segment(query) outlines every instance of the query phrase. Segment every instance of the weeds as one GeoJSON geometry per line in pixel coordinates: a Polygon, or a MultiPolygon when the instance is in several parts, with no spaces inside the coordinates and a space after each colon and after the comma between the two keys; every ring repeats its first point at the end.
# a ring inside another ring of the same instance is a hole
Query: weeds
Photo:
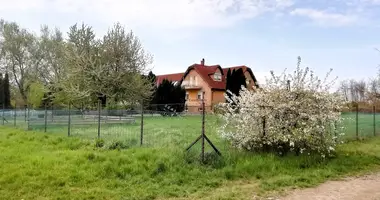
{"type": "Polygon", "coordinates": [[[338,148],[336,157],[322,160],[318,157],[302,155],[298,156],[292,155],[280,157],[272,153],[249,153],[232,150],[222,152],[222,158],[206,148],[205,163],[200,161],[200,148],[195,147],[188,152],[181,148],[172,147],[162,148],[142,148],[132,144],[138,141],[118,140],[108,144],[101,140],[89,142],[73,137],[67,138],[50,134],[27,132],[2,127],[0,131],[0,158],[2,162],[0,170],[0,199],[147,199],[167,199],[173,197],[200,199],[202,197],[207,197],[208,191],[212,192],[217,188],[251,181],[255,183],[255,187],[248,190],[240,190],[236,191],[224,190],[223,199],[250,199],[253,192],[260,192],[264,194],[269,191],[280,190],[290,187],[306,187],[313,186],[329,179],[365,172],[370,170],[379,169],[380,159],[378,153],[380,149],[380,138],[344,144],[338,148]]]}

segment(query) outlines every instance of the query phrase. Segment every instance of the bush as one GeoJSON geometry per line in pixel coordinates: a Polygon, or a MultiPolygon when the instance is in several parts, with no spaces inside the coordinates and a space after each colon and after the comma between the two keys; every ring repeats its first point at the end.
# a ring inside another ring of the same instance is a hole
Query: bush
{"type": "Polygon", "coordinates": [[[104,147],[105,142],[104,141],[103,139],[96,139],[95,143],[95,147],[100,148],[104,147]]]}
{"type": "Polygon", "coordinates": [[[137,145],[137,140],[135,139],[131,139],[133,140],[122,141],[116,140],[112,142],[111,143],[108,147],[109,150],[116,150],[127,149],[135,145],[137,145]]]}
{"type": "Polygon", "coordinates": [[[327,78],[331,71],[327,75],[324,82],[322,81],[306,68],[301,69],[299,64],[294,74],[276,76],[271,72],[272,76],[263,87],[256,91],[252,92],[244,88],[240,92],[240,96],[233,95],[230,99],[226,94],[227,103],[222,104],[224,112],[221,116],[224,120],[224,124],[221,129],[221,135],[232,143],[234,146],[251,151],[260,150],[274,150],[283,155],[289,152],[301,153],[308,152],[317,152],[324,156],[333,152],[338,141],[338,137],[342,135],[341,130],[341,111],[346,105],[342,97],[337,94],[333,94],[328,91],[334,82],[326,83],[327,78]]]}

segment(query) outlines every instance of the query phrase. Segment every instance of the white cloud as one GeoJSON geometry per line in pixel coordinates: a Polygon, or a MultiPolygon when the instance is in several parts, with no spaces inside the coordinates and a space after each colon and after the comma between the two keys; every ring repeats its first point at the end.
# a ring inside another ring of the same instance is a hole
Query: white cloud
{"type": "Polygon", "coordinates": [[[38,10],[39,11],[44,10],[70,14],[78,14],[98,20],[107,23],[119,22],[134,26],[151,26],[170,29],[185,28],[222,27],[228,26],[245,19],[254,17],[263,13],[280,10],[288,7],[293,4],[292,0],[191,0],[98,0],[28,0],[30,1],[14,0],[10,1],[6,0],[0,0],[0,11],[38,10]]]}
{"type": "Polygon", "coordinates": [[[309,18],[319,25],[326,26],[345,26],[354,24],[358,22],[358,17],[354,15],[335,13],[327,12],[327,11],[311,9],[307,8],[297,8],[291,12],[291,15],[301,16],[309,18]]]}
{"type": "Polygon", "coordinates": [[[365,3],[375,5],[380,5],[380,0],[359,0],[359,3],[365,3]]]}

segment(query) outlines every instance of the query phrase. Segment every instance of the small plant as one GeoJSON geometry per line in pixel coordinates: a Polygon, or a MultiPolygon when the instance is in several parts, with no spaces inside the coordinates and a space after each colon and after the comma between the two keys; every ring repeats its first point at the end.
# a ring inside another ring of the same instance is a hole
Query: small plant
{"type": "Polygon", "coordinates": [[[211,166],[213,168],[220,168],[224,166],[225,164],[225,163],[222,157],[215,152],[213,151],[211,152],[205,152],[204,157],[203,163],[202,160],[202,155],[200,155],[200,160],[203,164],[211,166]]]}
{"type": "Polygon", "coordinates": [[[159,174],[164,173],[166,172],[167,168],[165,164],[165,163],[160,162],[159,164],[158,162],[158,164],[155,170],[154,170],[152,175],[155,176],[159,174]]]}
{"type": "Polygon", "coordinates": [[[99,148],[103,148],[105,144],[105,143],[103,139],[96,139],[95,143],[95,147],[99,148]]]}
{"type": "Polygon", "coordinates": [[[90,159],[90,161],[95,159],[96,157],[96,155],[95,154],[91,152],[92,153],[88,153],[86,156],[89,161],[90,159]]]}
{"type": "Polygon", "coordinates": [[[129,147],[130,146],[126,143],[122,141],[116,140],[118,141],[115,141],[111,142],[111,143],[108,147],[109,150],[115,150],[128,149],[129,147]]]}

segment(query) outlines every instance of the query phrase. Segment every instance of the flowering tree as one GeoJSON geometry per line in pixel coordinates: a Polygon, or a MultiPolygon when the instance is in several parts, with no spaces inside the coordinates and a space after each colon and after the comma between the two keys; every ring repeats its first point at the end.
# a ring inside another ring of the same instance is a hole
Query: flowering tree
{"type": "Polygon", "coordinates": [[[240,96],[232,95],[230,99],[226,94],[227,102],[221,105],[223,111],[221,115],[224,123],[220,131],[222,136],[232,143],[236,147],[252,151],[257,150],[275,150],[282,154],[292,151],[297,153],[312,152],[317,152],[324,156],[333,152],[338,141],[339,136],[343,135],[341,127],[341,111],[345,105],[344,99],[336,93],[330,93],[329,90],[336,79],[330,82],[327,81],[331,71],[326,76],[324,80],[320,80],[314,73],[307,68],[302,69],[300,66],[301,59],[299,58],[298,66],[293,74],[286,74],[285,71],[278,77],[271,71],[271,78],[266,80],[266,84],[255,92],[250,91],[244,88],[240,92],[240,96]]]}

